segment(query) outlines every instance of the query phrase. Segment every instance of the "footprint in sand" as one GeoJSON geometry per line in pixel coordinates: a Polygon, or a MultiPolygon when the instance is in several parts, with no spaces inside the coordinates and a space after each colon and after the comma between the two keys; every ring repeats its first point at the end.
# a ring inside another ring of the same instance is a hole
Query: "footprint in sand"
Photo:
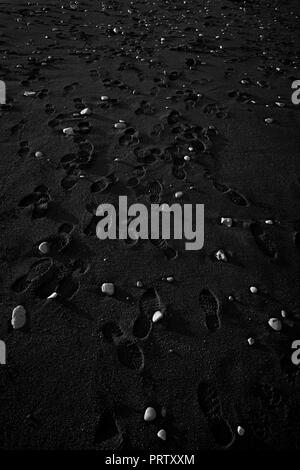
{"type": "Polygon", "coordinates": [[[146,339],[149,335],[152,329],[152,318],[155,312],[160,311],[164,314],[166,310],[166,306],[162,301],[160,296],[156,289],[152,288],[148,288],[142,295],[139,300],[139,314],[134,323],[132,331],[135,337],[141,339],[146,339]]]}
{"type": "Polygon", "coordinates": [[[205,324],[209,331],[213,332],[220,328],[221,324],[219,314],[220,308],[220,304],[216,296],[208,289],[203,289],[199,295],[199,304],[201,312],[205,315],[205,324]]]}
{"type": "Polygon", "coordinates": [[[218,395],[215,389],[211,384],[203,382],[199,384],[198,389],[198,401],[200,408],[204,414],[208,421],[209,426],[213,436],[218,446],[223,448],[227,448],[231,446],[234,441],[235,437],[231,427],[227,420],[223,416],[222,410],[222,406],[218,395]]]}
{"type": "Polygon", "coordinates": [[[63,91],[63,96],[67,96],[68,95],[74,91],[76,90],[79,85],[79,83],[78,82],[74,82],[68,85],[64,86],[63,91]]]}
{"type": "Polygon", "coordinates": [[[129,339],[125,337],[121,329],[113,322],[109,322],[102,327],[101,330],[104,337],[107,341],[115,346],[117,353],[118,359],[122,365],[132,370],[141,371],[144,366],[144,355],[142,351],[138,345],[134,343],[129,339]]]}
{"type": "Polygon", "coordinates": [[[148,186],[147,191],[149,195],[149,199],[151,203],[159,203],[161,200],[162,195],[163,191],[163,184],[156,180],[149,183],[148,186]]]}
{"type": "Polygon", "coordinates": [[[170,246],[166,240],[159,238],[161,239],[150,239],[151,244],[160,250],[161,250],[168,260],[170,260],[174,259],[178,257],[178,251],[176,250],[171,246],[170,246]]]}
{"type": "Polygon", "coordinates": [[[51,199],[50,193],[47,187],[43,185],[40,185],[34,189],[33,193],[26,196],[19,201],[19,207],[29,209],[31,210],[32,218],[33,219],[44,217],[46,215],[51,199]]]}
{"type": "Polygon", "coordinates": [[[11,288],[14,292],[19,293],[23,292],[29,288],[33,283],[40,281],[48,277],[50,278],[53,273],[54,268],[52,259],[48,258],[44,258],[34,262],[30,267],[27,273],[16,279],[12,285],[11,288]]]}
{"type": "Polygon", "coordinates": [[[134,129],[134,128],[131,127],[126,129],[125,130],[122,134],[119,139],[119,145],[122,146],[128,147],[129,146],[135,146],[139,144],[139,132],[134,129]]]}
{"type": "Polygon", "coordinates": [[[23,158],[29,155],[30,151],[30,149],[28,141],[22,141],[19,143],[20,147],[18,151],[18,155],[23,158]]]}
{"type": "Polygon", "coordinates": [[[259,249],[268,257],[273,259],[277,259],[278,257],[278,249],[275,242],[274,241],[270,235],[270,234],[263,230],[263,229],[258,223],[254,223],[250,225],[250,230],[259,249]]]}
{"type": "Polygon", "coordinates": [[[123,439],[121,431],[119,427],[115,418],[114,414],[106,410],[101,416],[98,424],[95,431],[94,442],[96,448],[100,450],[111,451],[119,449],[123,443],[123,439]]]}

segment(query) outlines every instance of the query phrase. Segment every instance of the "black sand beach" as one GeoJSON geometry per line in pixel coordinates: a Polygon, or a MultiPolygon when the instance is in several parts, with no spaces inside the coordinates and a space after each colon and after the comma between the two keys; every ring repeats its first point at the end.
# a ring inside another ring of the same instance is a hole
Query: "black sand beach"
{"type": "Polygon", "coordinates": [[[1,184],[0,188],[1,278],[0,339],[6,347],[6,363],[0,364],[0,450],[82,450],[175,452],[194,452],[204,450],[284,450],[300,448],[300,360],[292,361],[293,343],[300,340],[299,283],[300,236],[300,170],[299,105],[292,103],[292,83],[299,78],[299,4],[297,0],[273,1],[186,0],[126,1],[67,0],[30,2],[14,0],[0,2],[0,78],[7,87],[6,104],[0,105],[1,184]],[[178,202],[205,205],[205,240],[203,250],[187,252],[177,240],[100,240],[96,237],[97,207],[104,203],[117,204],[119,195],[127,195],[129,202],[171,204],[178,202]],[[114,295],[103,294],[102,283],[113,283],[114,295]],[[158,310],[163,318],[153,323],[153,316],[158,310]]]}

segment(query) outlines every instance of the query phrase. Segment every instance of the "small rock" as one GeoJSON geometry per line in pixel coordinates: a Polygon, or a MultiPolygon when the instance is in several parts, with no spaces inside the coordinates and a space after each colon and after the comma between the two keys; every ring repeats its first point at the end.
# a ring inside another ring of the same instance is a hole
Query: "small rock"
{"type": "Polygon", "coordinates": [[[155,420],[157,414],[156,413],[155,409],[152,407],[147,407],[144,414],[144,421],[149,422],[155,420]]]}
{"type": "Polygon", "coordinates": [[[182,197],[183,196],[183,192],[181,191],[179,191],[175,193],[175,198],[178,199],[182,197]]]}
{"type": "Polygon", "coordinates": [[[257,287],[253,286],[252,285],[249,289],[251,293],[256,294],[258,293],[258,291],[257,287]]]}
{"type": "Polygon", "coordinates": [[[161,311],[157,311],[153,314],[152,321],[154,323],[155,323],[159,321],[163,318],[163,315],[161,311]]]}
{"type": "Polygon", "coordinates": [[[192,158],[188,155],[185,155],[184,158],[185,161],[190,161],[191,159],[192,158]]]}
{"type": "Polygon", "coordinates": [[[173,276],[169,276],[166,278],[167,282],[173,283],[172,282],[174,281],[174,277],[173,276]]]}
{"type": "Polygon", "coordinates": [[[115,291],[115,288],[113,283],[103,283],[101,287],[102,293],[107,294],[105,295],[113,296],[115,291]]]}
{"type": "Polygon", "coordinates": [[[276,331],[280,331],[282,328],[282,323],[280,319],[274,318],[270,318],[272,319],[269,319],[268,323],[271,328],[276,331]]]}
{"type": "Polygon", "coordinates": [[[221,224],[226,226],[227,227],[232,227],[233,222],[232,218],[222,217],[221,220],[221,224]]]}
{"type": "Polygon", "coordinates": [[[65,128],[64,127],[63,132],[65,135],[70,135],[68,136],[74,135],[74,129],[71,127],[67,127],[69,128],[65,128]]]}
{"type": "Polygon", "coordinates": [[[79,114],[84,115],[91,115],[92,113],[91,109],[89,108],[85,108],[79,112],[81,113],[79,114]]]}
{"type": "Polygon", "coordinates": [[[285,310],[281,310],[281,314],[282,318],[286,318],[287,316],[287,312],[285,310]]]}
{"type": "Polygon", "coordinates": [[[19,329],[23,327],[25,325],[26,321],[26,312],[25,308],[21,305],[19,305],[13,309],[11,323],[14,329],[19,329]]]}
{"type": "Polygon", "coordinates": [[[243,427],[239,426],[237,428],[237,432],[239,436],[244,436],[245,432],[245,429],[243,427]]]}
{"type": "Polygon", "coordinates": [[[39,246],[38,248],[41,253],[43,254],[47,254],[49,251],[50,247],[48,242],[42,242],[39,246]]]}
{"type": "Polygon", "coordinates": [[[265,222],[265,224],[269,225],[273,225],[274,221],[273,223],[273,220],[269,219],[266,219],[265,222]]]}
{"type": "Polygon", "coordinates": [[[35,153],[35,157],[38,158],[38,159],[43,157],[44,156],[42,152],[40,151],[38,151],[35,153]]]}
{"type": "Polygon", "coordinates": [[[100,100],[101,98],[101,101],[105,101],[109,100],[109,97],[107,96],[101,96],[100,100]]]}
{"type": "Polygon", "coordinates": [[[114,124],[114,128],[121,130],[126,128],[126,123],[124,122],[119,122],[114,124]]]}
{"type": "Polygon", "coordinates": [[[268,124],[272,124],[274,121],[274,119],[272,118],[265,118],[265,123],[268,124]]]}
{"type": "Polygon", "coordinates": [[[54,292],[48,296],[47,299],[51,300],[49,299],[55,299],[58,295],[58,293],[56,292],[54,292]]]}
{"type": "Polygon", "coordinates": [[[250,337],[249,336],[248,340],[247,340],[249,345],[252,346],[255,342],[254,338],[250,337]]]}
{"type": "Polygon", "coordinates": [[[137,280],[136,285],[138,288],[142,288],[143,286],[143,285],[142,281],[138,281],[137,280]]]}
{"type": "Polygon", "coordinates": [[[25,91],[24,94],[25,97],[32,97],[36,95],[36,92],[34,91],[25,91]]]}
{"type": "Polygon", "coordinates": [[[220,261],[227,262],[228,260],[226,255],[224,251],[222,250],[218,250],[215,254],[216,259],[220,261]]]}
{"type": "Polygon", "coordinates": [[[157,434],[158,438],[159,438],[164,441],[166,441],[167,436],[166,435],[166,431],[164,429],[160,429],[162,430],[159,430],[157,434]]]}

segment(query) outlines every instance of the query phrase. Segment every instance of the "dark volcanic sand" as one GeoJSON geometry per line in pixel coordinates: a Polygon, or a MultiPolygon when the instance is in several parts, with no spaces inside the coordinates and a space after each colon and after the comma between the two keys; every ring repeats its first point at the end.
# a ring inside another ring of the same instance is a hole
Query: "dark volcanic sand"
{"type": "Polygon", "coordinates": [[[0,109],[1,175],[1,302],[0,339],[7,343],[7,365],[0,365],[0,449],[131,449],[191,451],[206,449],[300,449],[300,426],[299,367],[291,362],[291,343],[300,338],[299,293],[299,201],[300,197],[299,108],[291,102],[291,85],[298,72],[299,9],[298,0],[268,1],[187,0],[144,2],[83,0],[72,8],[68,1],[25,2],[12,0],[0,4],[0,78],[7,83],[8,103],[0,109]],[[145,240],[132,246],[121,241],[100,241],[95,235],[95,208],[102,202],[116,202],[119,195],[128,195],[131,202],[175,202],[175,191],[184,191],[182,202],[205,203],[205,245],[201,251],[174,250],[145,240]],[[11,310],[18,305],[25,305],[28,320],[22,329],[11,328],[11,310]],[[101,283],[114,282],[117,291],[112,298],[101,295],[101,283]],[[142,419],[147,406],[155,407],[157,419],[149,424],[142,419]],[[164,320],[151,326],[151,315],[159,308],[164,310],[164,320]],[[267,323],[273,317],[282,319],[282,331],[275,332],[267,323]],[[38,244],[48,239],[52,250],[45,256],[38,252],[38,244]],[[229,258],[227,263],[215,259],[214,253],[222,248],[229,258]],[[220,225],[220,217],[234,218],[233,228],[220,225]],[[112,126],[120,119],[126,120],[127,130],[117,130],[112,126]],[[63,136],[62,128],[74,127],[75,136],[63,136]],[[166,443],[156,437],[160,428],[167,431],[166,443]],[[72,116],[88,106],[92,115],[72,116]],[[237,436],[238,425],[246,429],[243,437],[237,436]],[[54,290],[60,293],[56,299],[46,300],[54,290]],[[249,286],[257,286],[258,294],[250,294],[249,286]],[[24,96],[25,91],[36,91],[35,96],[24,96]],[[252,336],[256,343],[250,347],[247,340],[252,336]],[[174,283],[162,278],[174,276],[174,283]],[[144,287],[135,287],[140,279],[144,287]]]}

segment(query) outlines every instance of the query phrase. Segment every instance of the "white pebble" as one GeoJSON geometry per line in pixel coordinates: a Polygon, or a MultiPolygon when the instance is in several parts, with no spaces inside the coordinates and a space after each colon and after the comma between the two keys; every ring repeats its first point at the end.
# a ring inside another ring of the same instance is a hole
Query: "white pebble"
{"type": "Polygon", "coordinates": [[[274,119],[270,118],[265,118],[265,123],[268,124],[272,124],[274,121],[274,119]]]}
{"type": "Polygon", "coordinates": [[[168,283],[169,281],[171,284],[174,280],[174,277],[170,276],[169,275],[166,279],[168,283]]]}
{"type": "Polygon", "coordinates": [[[48,296],[47,299],[50,299],[48,300],[56,298],[58,295],[58,293],[56,292],[54,292],[48,296]]]}
{"type": "Polygon", "coordinates": [[[35,154],[35,157],[38,158],[42,158],[43,157],[43,153],[41,151],[37,151],[35,154]]]}
{"type": "Polygon", "coordinates": [[[221,224],[226,226],[227,227],[232,227],[232,222],[233,224],[232,218],[222,217],[221,220],[221,224]]]}
{"type": "Polygon", "coordinates": [[[248,340],[247,340],[249,345],[252,346],[255,342],[254,338],[250,337],[249,336],[248,340]]]}
{"type": "Polygon", "coordinates": [[[224,251],[222,250],[218,250],[215,254],[216,259],[220,261],[227,262],[228,260],[226,255],[224,251]]]}
{"type": "Polygon", "coordinates": [[[68,127],[63,129],[63,133],[66,135],[74,135],[74,129],[72,127],[68,127]]]}
{"type": "Polygon", "coordinates": [[[155,323],[159,321],[163,318],[163,315],[161,311],[157,311],[153,314],[152,321],[154,323],[155,323]]]}
{"type": "Polygon", "coordinates": [[[147,407],[144,414],[144,421],[149,422],[154,421],[156,417],[156,412],[154,408],[152,407],[147,407]]]}
{"type": "Polygon", "coordinates": [[[268,323],[271,328],[276,331],[280,331],[282,328],[282,323],[280,319],[274,318],[270,318],[272,319],[269,319],[268,323]]]}
{"type": "Polygon", "coordinates": [[[273,223],[273,220],[269,219],[266,219],[265,222],[265,224],[269,225],[273,225],[274,221],[273,223]]]}
{"type": "Polygon", "coordinates": [[[47,254],[49,251],[49,246],[48,242],[43,242],[41,243],[40,244],[38,248],[39,250],[42,254],[47,254]]]}
{"type": "Polygon", "coordinates": [[[36,92],[32,91],[25,91],[24,94],[24,96],[29,97],[35,96],[36,94],[36,92]]]}
{"type": "Polygon", "coordinates": [[[101,98],[101,101],[105,101],[109,100],[109,97],[107,96],[101,96],[100,100],[101,98]]]}
{"type": "Polygon", "coordinates": [[[250,290],[250,292],[254,294],[258,293],[258,291],[257,287],[253,286],[251,286],[249,290],[250,290]]]}
{"type": "Polygon", "coordinates": [[[178,199],[182,197],[183,196],[183,192],[181,191],[179,191],[175,193],[175,198],[178,199]]]}
{"type": "Polygon", "coordinates": [[[245,432],[245,429],[243,427],[239,426],[237,428],[237,432],[239,436],[244,436],[245,432]]]}
{"type": "Polygon", "coordinates": [[[126,128],[126,123],[122,122],[119,122],[114,124],[114,128],[118,129],[122,129],[121,130],[126,128]]]}
{"type": "Polygon", "coordinates": [[[188,155],[185,155],[184,158],[185,161],[190,161],[191,159],[192,158],[188,155]]]}
{"type": "Polygon", "coordinates": [[[286,318],[287,316],[287,312],[285,310],[281,310],[281,314],[282,318],[286,318]]]}
{"type": "Polygon", "coordinates": [[[164,441],[166,441],[167,436],[166,435],[166,431],[164,429],[160,429],[162,430],[158,431],[157,435],[158,437],[159,438],[164,441]]]}
{"type": "Polygon", "coordinates": [[[92,113],[91,109],[89,108],[85,108],[79,112],[81,113],[79,114],[84,115],[91,115],[92,113]]]}
{"type": "Polygon", "coordinates": [[[136,286],[139,288],[142,288],[143,286],[142,280],[141,282],[140,280],[136,282],[136,286]]]}
{"type": "Polygon", "coordinates": [[[19,305],[13,309],[11,323],[14,329],[18,329],[23,327],[25,325],[26,321],[26,312],[25,308],[21,305],[19,305]]]}
{"type": "Polygon", "coordinates": [[[102,293],[107,294],[105,295],[113,296],[115,291],[115,288],[113,283],[103,283],[101,287],[102,293]]]}

